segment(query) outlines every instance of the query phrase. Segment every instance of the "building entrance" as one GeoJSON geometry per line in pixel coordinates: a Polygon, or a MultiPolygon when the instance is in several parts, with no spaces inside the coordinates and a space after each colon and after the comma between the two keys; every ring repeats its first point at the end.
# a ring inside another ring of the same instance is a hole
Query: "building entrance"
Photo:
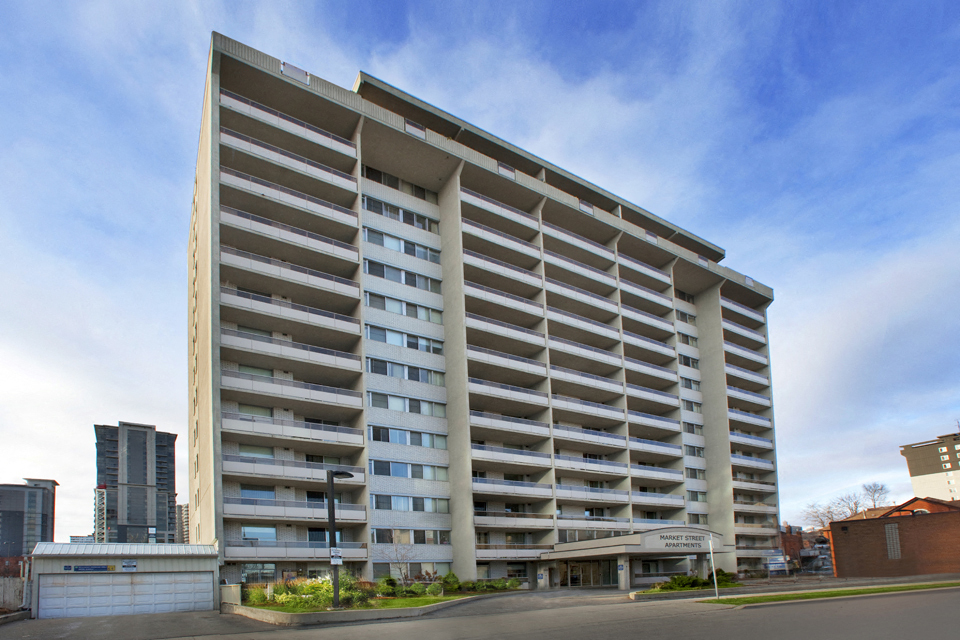
{"type": "Polygon", "coordinates": [[[559,581],[559,586],[564,587],[618,586],[617,560],[612,559],[608,560],[588,561],[558,561],[559,581]]]}

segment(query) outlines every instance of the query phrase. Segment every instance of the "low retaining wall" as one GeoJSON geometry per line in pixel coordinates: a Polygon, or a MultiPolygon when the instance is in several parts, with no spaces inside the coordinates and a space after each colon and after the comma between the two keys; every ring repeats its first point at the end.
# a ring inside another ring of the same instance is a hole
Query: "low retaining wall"
{"type": "Polygon", "coordinates": [[[509,594],[492,594],[481,596],[471,596],[418,607],[385,610],[371,609],[311,612],[307,613],[289,613],[225,603],[221,603],[221,613],[240,615],[279,626],[296,626],[338,624],[353,622],[418,617],[441,609],[482,598],[509,594]]]}
{"type": "Polygon", "coordinates": [[[16,610],[19,609],[22,603],[24,582],[20,577],[0,577],[0,609],[16,610]]]}
{"type": "Polygon", "coordinates": [[[30,611],[20,611],[13,613],[4,615],[0,615],[0,625],[2,625],[13,622],[21,620],[25,620],[30,618],[30,611]]]}

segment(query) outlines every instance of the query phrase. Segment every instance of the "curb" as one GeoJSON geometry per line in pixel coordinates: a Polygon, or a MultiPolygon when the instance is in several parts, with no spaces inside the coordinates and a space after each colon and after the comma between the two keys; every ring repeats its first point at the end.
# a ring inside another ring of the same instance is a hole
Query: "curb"
{"type": "MultiPolygon", "coordinates": [[[[844,595],[815,598],[807,598],[773,601],[769,602],[732,605],[726,605],[736,609],[742,609],[775,605],[784,605],[817,602],[828,600],[841,600],[857,598],[865,598],[881,596],[897,595],[911,593],[937,591],[951,589],[960,589],[960,585],[952,585],[950,586],[934,587],[923,589],[908,589],[882,592],[878,593],[844,595]]],[[[722,597],[720,602],[698,599],[697,603],[724,605],[722,597]]],[[[772,594],[757,594],[749,597],[759,597],[763,595],[774,595],[772,594]]],[[[807,591],[802,593],[819,593],[807,591]]],[[[738,596],[731,596],[732,599],[738,596]]]]}
{"type": "Polygon", "coordinates": [[[28,610],[26,611],[20,611],[9,614],[4,615],[0,615],[0,625],[15,622],[21,620],[30,619],[30,611],[28,610]]]}

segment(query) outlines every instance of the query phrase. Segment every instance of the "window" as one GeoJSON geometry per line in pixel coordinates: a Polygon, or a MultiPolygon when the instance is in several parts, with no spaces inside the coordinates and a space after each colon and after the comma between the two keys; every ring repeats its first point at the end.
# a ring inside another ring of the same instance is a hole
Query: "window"
{"type": "Polygon", "coordinates": [[[331,465],[337,465],[341,464],[341,458],[338,456],[330,456],[306,454],[305,457],[306,462],[331,465]]]}
{"type": "Polygon", "coordinates": [[[900,559],[901,555],[900,540],[898,527],[898,523],[894,523],[884,525],[886,539],[888,559],[900,559]]]}
{"type": "Polygon", "coordinates": [[[238,408],[238,412],[242,414],[265,417],[272,417],[272,409],[268,407],[264,407],[252,405],[239,404],[238,408]]]}
{"type": "Polygon", "coordinates": [[[245,584],[270,583],[274,582],[276,578],[276,568],[274,563],[260,563],[258,564],[241,564],[241,582],[245,584]]]}
{"type": "Polygon", "coordinates": [[[689,468],[685,468],[686,476],[689,479],[702,480],[706,480],[706,474],[705,470],[701,469],[689,468]]]}
{"type": "Polygon", "coordinates": [[[374,326],[368,324],[367,329],[367,338],[371,340],[422,351],[439,355],[443,355],[443,342],[441,341],[409,334],[405,334],[401,332],[374,326]]]}
{"type": "Polygon", "coordinates": [[[368,392],[368,406],[376,408],[382,408],[410,413],[445,418],[445,404],[430,401],[408,398],[380,393],[374,392],[368,392]]]}
{"type": "Polygon", "coordinates": [[[678,341],[682,344],[687,345],[693,347],[698,347],[698,338],[684,333],[678,333],[678,341]]]}
{"type": "MultiPolygon", "coordinates": [[[[438,194],[422,187],[403,180],[386,172],[365,165],[362,167],[363,177],[373,182],[379,183],[417,198],[434,204],[438,204],[438,194]]],[[[421,126],[406,120],[407,127],[411,125],[418,131],[422,130],[421,126]]],[[[374,199],[364,196],[365,201],[374,199]]],[[[403,212],[408,215],[411,212],[403,212]]]]}
{"type": "Polygon", "coordinates": [[[274,458],[274,451],[272,447],[259,446],[255,445],[241,444],[239,446],[239,456],[262,458],[274,458]]]}
{"type": "Polygon", "coordinates": [[[370,460],[370,474],[375,475],[443,481],[448,481],[448,468],[437,466],[370,460]]]}
{"type": "Polygon", "coordinates": [[[707,493],[700,491],[691,491],[687,490],[687,500],[693,502],[707,502],[707,493]]]}
{"type": "Polygon", "coordinates": [[[695,446],[688,445],[684,445],[684,454],[687,456],[703,458],[704,457],[704,448],[695,446]]]}
{"type": "Polygon", "coordinates": [[[276,526],[255,525],[249,524],[243,524],[241,528],[242,530],[242,540],[273,541],[277,541],[276,526]]]}
{"type": "Polygon", "coordinates": [[[402,283],[409,286],[439,294],[441,291],[441,286],[440,281],[429,277],[370,260],[364,260],[365,273],[388,280],[393,282],[402,283]]]}
{"type": "Polygon", "coordinates": [[[371,534],[372,542],[391,544],[395,542],[402,544],[415,544],[446,545],[450,544],[450,531],[432,530],[380,529],[374,529],[371,534]]]}
{"type": "Polygon", "coordinates": [[[692,525],[700,524],[701,525],[708,525],[708,516],[705,514],[688,514],[688,523],[692,525]]]}
{"type": "Polygon", "coordinates": [[[683,409],[687,411],[698,413],[702,413],[702,403],[696,402],[689,400],[683,400],[683,409]]]}
{"type": "Polygon", "coordinates": [[[704,426],[688,422],[683,422],[683,430],[684,432],[696,435],[703,435],[703,427],[704,426]]]}
{"type": "Polygon", "coordinates": [[[364,237],[366,241],[383,247],[438,264],[440,263],[440,254],[439,250],[422,245],[417,244],[376,230],[364,228],[364,237]]]}
{"type": "Polygon", "coordinates": [[[950,460],[949,455],[944,455],[940,456],[940,459],[943,461],[950,460]]]}
{"type": "Polygon", "coordinates": [[[368,292],[366,295],[366,305],[370,307],[388,311],[389,312],[431,322],[437,324],[442,324],[442,312],[438,310],[404,301],[386,296],[368,292]]]}
{"type": "Polygon", "coordinates": [[[681,387],[695,391],[701,391],[700,381],[687,378],[681,376],[681,387]]]}
{"type": "Polygon", "coordinates": [[[507,563],[507,578],[511,579],[515,578],[520,579],[525,579],[527,576],[527,567],[526,563],[507,563]]]}
{"type": "Polygon", "coordinates": [[[257,485],[252,485],[240,484],[240,497],[243,498],[266,499],[275,500],[275,489],[273,486],[257,485]]]}
{"type": "Polygon", "coordinates": [[[960,450],[960,445],[954,445],[954,449],[956,450],[960,450]]]}
{"type": "Polygon", "coordinates": [[[371,441],[386,442],[414,446],[420,446],[428,448],[447,449],[446,435],[442,435],[423,432],[415,432],[404,430],[385,427],[374,426],[369,429],[369,437],[371,441]]]}
{"type": "Polygon", "coordinates": [[[951,463],[947,462],[942,465],[943,469],[950,469],[951,467],[951,463]]]}
{"type": "Polygon", "coordinates": [[[943,453],[947,452],[949,448],[945,447],[939,447],[938,452],[943,453]]]}
{"type": "Polygon", "coordinates": [[[371,498],[372,507],[377,510],[412,511],[440,513],[449,513],[449,499],[445,498],[415,497],[401,496],[372,495],[371,498]]]}
{"type": "Polygon", "coordinates": [[[255,367],[246,365],[239,365],[238,368],[239,372],[254,375],[272,377],[274,372],[270,369],[267,369],[259,367],[255,367]]]}
{"type": "Polygon", "coordinates": [[[680,290],[675,289],[675,297],[686,302],[693,304],[695,300],[694,296],[680,290]]]}
{"type": "Polygon", "coordinates": [[[699,360],[686,355],[678,354],[678,360],[680,365],[692,368],[693,369],[699,369],[699,360]]]}
{"type": "Polygon", "coordinates": [[[431,384],[437,386],[444,386],[444,373],[418,367],[376,359],[368,358],[368,372],[377,374],[431,384]]]}
{"type": "Polygon", "coordinates": [[[692,325],[696,325],[696,316],[692,314],[687,313],[683,311],[677,310],[676,313],[677,321],[686,323],[692,325]]]}

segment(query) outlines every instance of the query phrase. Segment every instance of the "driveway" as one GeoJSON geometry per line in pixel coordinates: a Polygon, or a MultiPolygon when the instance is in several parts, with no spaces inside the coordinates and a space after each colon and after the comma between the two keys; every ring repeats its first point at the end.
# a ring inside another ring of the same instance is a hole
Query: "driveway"
{"type": "Polygon", "coordinates": [[[57,639],[72,640],[155,640],[201,636],[221,636],[232,637],[258,631],[276,631],[279,627],[240,616],[221,614],[215,611],[151,614],[79,618],[25,620],[0,626],[0,640],[53,640],[57,639]]]}

